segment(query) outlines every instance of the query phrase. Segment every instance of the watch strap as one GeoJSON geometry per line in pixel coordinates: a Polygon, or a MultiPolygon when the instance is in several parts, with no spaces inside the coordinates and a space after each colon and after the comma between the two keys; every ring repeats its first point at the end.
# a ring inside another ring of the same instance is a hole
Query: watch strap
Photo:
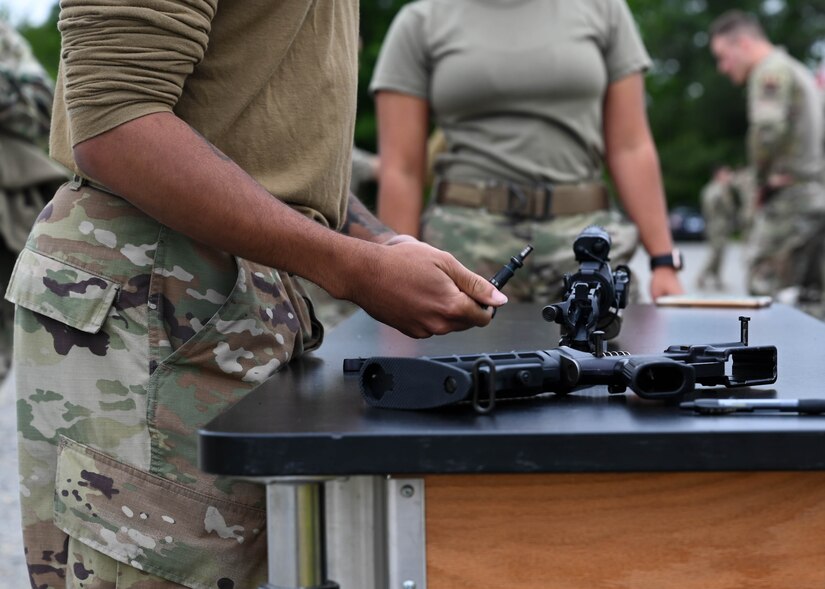
{"type": "Polygon", "coordinates": [[[650,261],[650,268],[653,270],[659,267],[669,267],[680,271],[683,267],[683,262],[681,254],[678,250],[674,249],[671,253],[655,256],[651,256],[650,261]]]}

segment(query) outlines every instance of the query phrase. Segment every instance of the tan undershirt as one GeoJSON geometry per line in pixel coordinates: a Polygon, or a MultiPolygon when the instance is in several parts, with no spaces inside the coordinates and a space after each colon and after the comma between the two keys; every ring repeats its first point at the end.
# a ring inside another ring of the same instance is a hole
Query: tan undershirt
{"type": "Polygon", "coordinates": [[[135,118],[158,112],[174,112],[250,174],[273,195],[331,227],[341,226],[346,205],[356,101],[358,26],[358,0],[245,0],[241,1],[193,0],[183,3],[167,0],[145,0],[140,7],[115,1],[63,0],[59,25],[63,40],[51,135],[51,156],[68,168],[77,171],[71,147],[135,118]]]}

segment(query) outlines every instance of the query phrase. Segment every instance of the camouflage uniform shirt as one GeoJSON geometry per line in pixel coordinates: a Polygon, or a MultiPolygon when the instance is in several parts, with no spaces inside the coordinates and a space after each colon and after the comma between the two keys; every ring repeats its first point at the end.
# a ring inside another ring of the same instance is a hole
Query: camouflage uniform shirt
{"type": "Polygon", "coordinates": [[[748,79],[748,149],[750,164],[754,170],[759,198],[748,246],[749,269],[748,274],[749,289],[752,294],[778,296],[786,302],[797,302],[803,308],[819,315],[825,278],[823,255],[825,235],[825,189],[822,182],[823,156],[822,152],[823,114],[817,89],[812,75],[804,66],[781,49],[776,49],[753,68],[748,79]]]}

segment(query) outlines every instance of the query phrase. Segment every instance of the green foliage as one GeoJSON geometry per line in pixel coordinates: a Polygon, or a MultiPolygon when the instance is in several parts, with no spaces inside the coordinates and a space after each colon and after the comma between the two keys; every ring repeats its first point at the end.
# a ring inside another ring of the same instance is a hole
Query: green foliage
{"type": "Polygon", "coordinates": [[[816,54],[825,35],[825,0],[810,0],[806,2],[767,0],[708,1],[704,0],[629,0],[629,4],[637,20],[647,48],[656,63],[647,78],[650,123],[659,151],[669,203],[697,203],[699,191],[716,163],[739,165],[745,163],[746,103],[743,89],[734,87],[728,79],[717,73],[715,63],[708,46],[708,28],[713,19],[724,11],[735,8],[752,12],[760,18],[768,36],[775,44],[785,46],[791,55],[813,66],[824,56],[816,54]]]}
{"type": "Polygon", "coordinates": [[[373,100],[368,91],[369,84],[380,50],[384,38],[394,16],[401,7],[410,0],[362,0],[361,5],[361,36],[363,43],[361,58],[359,80],[358,113],[355,135],[355,142],[359,147],[372,151],[376,151],[377,130],[373,100]]]}
{"type": "MultiPolygon", "coordinates": [[[[746,123],[744,92],[715,71],[715,64],[707,45],[707,29],[711,21],[723,11],[733,8],[749,10],[757,14],[774,42],[787,48],[790,54],[813,66],[825,57],[825,0],[627,0],[639,24],[647,48],[655,63],[647,78],[650,123],[659,151],[668,197],[671,204],[697,202],[699,191],[716,163],[742,164],[745,160],[744,139],[746,123]]],[[[373,101],[368,92],[368,86],[383,39],[395,14],[408,0],[361,0],[361,34],[363,39],[355,143],[366,149],[376,150],[376,126],[373,101]]],[[[37,56],[52,75],[56,75],[59,52],[59,35],[56,27],[58,8],[56,3],[51,16],[42,26],[21,26],[21,32],[28,38],[37,56]]]]}
{"type": "Polygon", "coordinates": [[[59,5],[55,2],[50,14],[43,24],[36,26],[25,24],[19,28],[21,34],[27,39],[31,46],[34,54],[52,78],[56,78],[59,60],[60,48],[60,37],[57,27],[57,23],[59,12],[59,5]]]}

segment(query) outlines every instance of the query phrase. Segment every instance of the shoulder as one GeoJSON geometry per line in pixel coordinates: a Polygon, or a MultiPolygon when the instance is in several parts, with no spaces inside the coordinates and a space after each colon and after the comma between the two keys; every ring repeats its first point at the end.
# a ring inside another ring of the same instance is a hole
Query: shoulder
{"type": "Polygon", "coordinates": [[[626,18],[631,12],[626,0],[584,0],[577,2],[579,9],[588,12],[606,24],[612,25],[626,18]]]}
{"type": "Polygon", "coordinates": [[[393,19],[392,25],[388,35],[399,34],[400,31],[404,31],[407,35],[412,34],[416,36],[426,34],[434,18],[433,14],[437,11],[437,5],[440,4],[440,0],[416,0],[403,5],[398,11],[393,19]]]}
{"type": "Polygon", "coordinates": [[[758,84],[771,83],[792,79],[794,67],[792,58],[782,51],[776,50],[765,58],[754,68],[752,76],[753,81],[758,84]]]}
{"type": "Polygon", "coordinates": [[[577,11],[589,25],[596,39],[600,39],[604,42],[611,42],[620,37],[640,37],[635,20],[626,0],[581,0],[572,4],[571,10],[577,11]]]}
{"type": "Polygon", "coordinates": [[[415,0],[402,6],[396,15],[396,20],[402,19],[414,21],[425,22],[436,17],[438,13],[447,10],[457,10],[462,2],[458,1],[452,2],[448,0],[415,0]]]}
{"type": "Polygon", "coordinates": [[[475,0],[415,0],[402,6],[394,18],[385,42],[392,42],[401,38],[429,52],[438,38],[455,36],[465,25],[467,11],[463,9],[471,8],[475,0]]]}
{"type": "Polygon", "coordinates": [[[794,80],[794,69],[792,60],[784,53],[777,51],[768,56],[754,68],[749,80],[749,90],[755,98],[769,99],[773,97],[779,97],[785,89],[792,85],[794,80]]]}

